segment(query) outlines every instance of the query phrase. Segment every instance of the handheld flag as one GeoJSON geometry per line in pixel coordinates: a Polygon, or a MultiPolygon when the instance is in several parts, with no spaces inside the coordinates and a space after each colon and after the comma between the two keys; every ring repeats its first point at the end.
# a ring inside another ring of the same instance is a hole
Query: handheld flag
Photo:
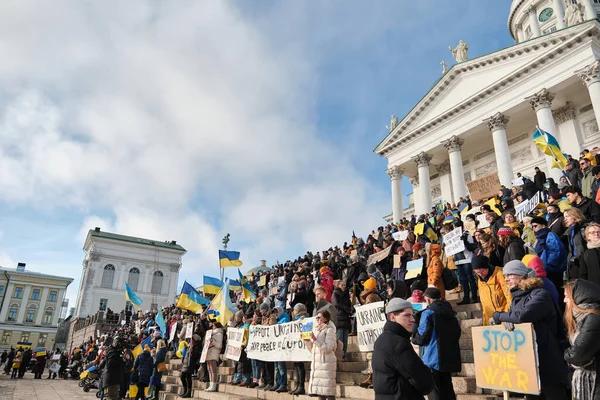
{"type": "MultiPolygon", "coordinates": [[[[176,306],[179,308],[188,310],[196,313],[202,310],[202,305],[206,305],[211,304],[209,300],[199,294],[192,285],[185,281],[178,299],[176,306]]],[[[158,323],[158,316],[157,321],[158,323]]]]}
{"type": "Polygon", "coordinates": [[[241,289],[241,286],[239,281],[235,280],[230,280],[230,290],[232,291],[236,291],[241,289]]]}
{"type": "Polygon", "coordinates": [[[469,205],[467,203],[463,203],[458,209],[460,215],[465,215],[469,210],[469,205]]]}
{"type": "Polygon", "coordinates": [[[549,133],[545,131],[538,127],[536,127],[536,130],[533,136],[533,140],[537,147],[545,154],[553,158],[552,168],[565,169],[568,162],[567,158],[561,150],[558,142],[556,138],[549,133]]]}
{"type": "Polygon", "coordinates": [[[219,250],[219,258],[220,268],[233,267],[238,267],[242,265],[242,261],[239,260],[240,252],[235,251],[231,251],[219,250]]]}
{"type": "Polygon", "coordinates": [[[140,310],[141,310],[142,299],[131,289],[127,283],[128,282],[125,282],[126,300],[130,302],[140,310]]]}
{"type": "Polygon", "coordinates": [[[207,276],[204,276],[203,287],[204,294],[218,294],[221,289],[223,285],[223,283],[220,279],[207,276]]]}
{"type": "Polygon", "coordinates": [[[219,292],[215,297],[212,302],[208,308],[213,311],[208,314],[213,314],[218,322],[225,326],[237,310],[234,307],[229,295],[229,282],[227,279],[219,292]]]}
{"type": "Polygon", "coordinates": [[[493,210],[497,215],[501,216],[502,214],[498,208],[495,206],[500,202],[495,198],[497,197],[492,197],[487,201],[483,204],[489,205],[492,211],[493,210]]]}
{"type": "Polygon", "coordinates": [[[241,286],[242,286],[242,292],[244,300],[244,301],[248,302],[252,300],[252,299],[257,297],[256,296],[252,288],[249,284],[247,278],[243,276],[239,269],[238,268],[238,272],[241,286]]]}
{"type": "Polygon", "coordinates": [[[155,321],[159,328],[160,328],[161,336],[164,337],[166,336],[167,332],[166,327],[166,323],[162,314],[162,312],[163,311],[159,310],[156,316],[155,321]]]}
{"type": "Polygon", "coordinates": [[[134,361],[143,351],[146,345],[147,346],[151,347],[151,341],[152,337],[148,336],[144,341],[139,344],[132,350],[133,357],[134,361]]]}

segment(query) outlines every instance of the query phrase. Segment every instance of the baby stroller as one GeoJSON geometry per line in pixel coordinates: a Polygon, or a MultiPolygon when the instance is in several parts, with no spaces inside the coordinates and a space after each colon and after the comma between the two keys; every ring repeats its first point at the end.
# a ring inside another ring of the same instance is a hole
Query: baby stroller
{"type": "Polygon", "coordinates": [[[89,392],[90,388],[99,389],[99,382],[101,373],[96,366],[91,366],[80,374],[80,379],[79,386],[82,387],[85,392],[89,392]]]}

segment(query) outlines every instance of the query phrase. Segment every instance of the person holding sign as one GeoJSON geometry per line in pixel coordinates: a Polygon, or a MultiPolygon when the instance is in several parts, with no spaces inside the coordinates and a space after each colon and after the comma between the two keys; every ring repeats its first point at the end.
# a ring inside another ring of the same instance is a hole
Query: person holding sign
{"type": "Polygon", "coordinates": [[[472,264],[473,270],[478,278],[478,287],[483,314],[483,326],[489,325],[490,320],[494,312],[505,312],[509,310],[510,305],[512,298],[502,271],[502,268],[491,265],[489,260],[486,256],[480,255],[476,255],[472,257],[472,264]]]}
{"type": "MultiPolygon", "coordinates": [[[[294,367],[296,382],[296,387],[294,390],[290,390],[289,393],[293,395],[305,395],[305,369],[304,362],[294,362],[294,367]]],[[[293,313],[294,321],[303,319],[309,317],[307,308],[303,303],[298,303],[294,306],[293,313]]],[[[313,323],[311,322],[302,325],[302,339],[308,339],[312,338],[312,333],[313,323]]]]}
{"type": "Polygon", "coordinates": [[[323,309],[318,311],[317,316],[315,317],[317,324],[310,339],[305,339],[306,346],[311,352],[311,367],[309,383],[309,394],[318,396],[320,400],[329,400],[335,398],[336,390],[336,381],[337,359],[335,352],[337,345],[336,327],[331,320],[331,314],[326,310],[323,309]]]}
{"type": "Polygon", "coordinates": [[[217,361],[219,359],[223,345],[223,340],[225,333],[225,331],[221,323],[211,318],[211,331],[210,342],[206,357],[206,362],[208,369],[210,382],[209,387],[204,391],[209,392],[217,392],[217,361]]]}
{"type": "Polygon", "coordinates": [[[494,324],[503,323],[509,331],[514,329],[514,324],[532,322],[536,334],[537,348],[541,386],[541,395],[548,400],[562,400],[567,398],[567,389],[568,381],[567,377],[568,369],[563,357],[562,342],[566,340],[558,312],[548,291],[544,289],[542,280],[536,277],[529,278],[529,273],[534,271],[527,268],[523,262],[515,260],[507,263],[502,270],[513,299],[508,312],[494,312],[492,316],[494,324]]]}

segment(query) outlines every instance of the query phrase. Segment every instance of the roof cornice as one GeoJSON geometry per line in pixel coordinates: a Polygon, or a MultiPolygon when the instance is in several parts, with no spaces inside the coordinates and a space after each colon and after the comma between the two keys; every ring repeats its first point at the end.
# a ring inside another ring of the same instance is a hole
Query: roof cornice
{"type": "Polygon", "coordinates": [[[67,283],[67,287],[75,279],[68,277],[62,277],[58,276],[39,273],[33,273],[25,271],[23,272],[9,269],[5,268],[0,269],[1,274],[0,277],[4,276],[5,271],[9,276],[29,278],[34,278],[46,280],[51,280],[60,282],[67,283]]]}
{"type": "Polygon", "coordinates": [[[396,128],[386,136],[373,151],[384,157],[401,145],[433,128],[456,118],[461,113],[480,104],[482,99],[496,94],[507,86],[511,86],[523,80],[533,71],[573,47],[573,42],[578,43],[582,41],[584,36],[591,37],[598,34],[600,25],[595,21],[588,22],[589,26],[578,31],[572,30],[563,30],[512,46],[466,62],[454,65],[430,90],[400,122],[396,128]],[[514,71],[503,79],[484,89],[451,108],[413,131],[408,130],[415,119],[428,108],[460,74],[482,68],[520,55],[529,53],[562,42],[562,44],[529,63],[514,71]]]}

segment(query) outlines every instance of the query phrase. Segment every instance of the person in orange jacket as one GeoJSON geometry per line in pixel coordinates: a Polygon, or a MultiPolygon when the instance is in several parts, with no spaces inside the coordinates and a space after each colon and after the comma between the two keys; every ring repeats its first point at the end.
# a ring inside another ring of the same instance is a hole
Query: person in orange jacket
{"type": "Polygon", "coordinates": [[[427,268],[428,286],[437,288],[441,293],[442,299],[445,299],[445,289],[442,277],[444,266],[441,256],[442,254],[442,247],[438,244],[431,244],[429,251],[429,263],[427,268]]]}

